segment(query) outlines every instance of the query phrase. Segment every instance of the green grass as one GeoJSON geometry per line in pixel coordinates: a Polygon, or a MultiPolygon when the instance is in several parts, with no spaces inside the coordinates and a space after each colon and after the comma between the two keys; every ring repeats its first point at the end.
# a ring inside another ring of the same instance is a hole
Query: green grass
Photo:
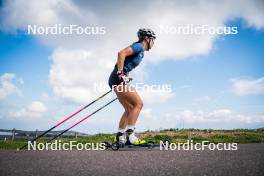
{"type": "MultiPolygon", "coordinates": [[[[195,143],[199,143],[203,141],[208,141],[212,143],[260,143],[264,142],[264,129],[258,130],[243,129],[227,130],[218,130],[208,129],[204,130],[194,129],[165,129],[167,130],[155,131],[149,131],[139,134],[143,136],[142,138],[147,141],[151,141],[158,144],[161,141],[167,141],[175,143],[183,143],[190,139],[195,143]]],[[[57,138],[63,142],[61,143],[72,141],[77,141],[77,143],[100,143],[106,141],[111,143],[114,141],[115,135],[113,134],[97,134],[95,135],[90,135],[85,137],[71,138],[57,138]]],[[[16,139],[13,142],[9,141],[3,142],[2,140],[0,143],[0,149],[15,149],[20,147],[25,144],[26,144],[27,140],[25,139],[16,139]]],[[[40,140],[39,142],[45,143],[45,140],[40,140]]]]}

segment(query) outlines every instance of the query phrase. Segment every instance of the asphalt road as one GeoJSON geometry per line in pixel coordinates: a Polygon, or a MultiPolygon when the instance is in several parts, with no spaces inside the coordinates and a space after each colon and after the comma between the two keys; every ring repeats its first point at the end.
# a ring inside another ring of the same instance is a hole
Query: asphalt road
{"type": "Polygon", "coordinates": [[[264,144],[240,144],[237,151],[212,151],[208,150],[200,151],[162,151],[155,149],[150,151],[146,150],[122,151],[45,151],[25,151],[17,153],[10,150],[0,150],[0,176],[25,176],[32,175],[36,176],[41,175],[45,176],[60,175],[66,176],[69,175],[73,176],[86,175],[96,175],[100,176],[105,175],[123,175],[127,176],[132,175],[142,175],[146,176],[163,175],[230,175],[255,175],[264,176],[264,144]]]}

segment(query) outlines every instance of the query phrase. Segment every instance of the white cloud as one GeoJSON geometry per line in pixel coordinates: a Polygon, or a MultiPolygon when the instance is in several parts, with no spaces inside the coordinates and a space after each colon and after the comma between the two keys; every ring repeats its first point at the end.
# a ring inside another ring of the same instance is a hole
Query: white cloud
{"type": "Polygon", "coordinates": [[[197,111],[188,110],[188,109],[180,111],[168,112],[164,113],[155,111],[155,109],[149,108],[143,108],[139,118],[138,119],[137,126],[139,130],[170,128],[215,128],[219,129],[242,128],[249,128],[253,125],[258,125],[264,124],[264,114],[250,114],[250,115],[237,112],[227,108],[223,109],[218,109],[211,111],[207,112],[199,110],[197,111]]]}
{"type": "Polygon", "coordinates": [[[37,118],[42,117],[43,113],[45,113],[47,110],[47,108],[42,102],[38,101],[33,101],[32,103],[25,108],[23,108],[20,110],[16,112],[11,112],[9,113],[10,117],[14,117],[16,118],[20,117],[31,118],[37,118]]]}
{"type": "Polygon", "coordinates": [[[250,115],[237,112],[227,108],[225,109],[219,109],[212,111],[207,112],[199,110],[197,111],[188,110],[188,109],[180,111],[168,112],[163,114],[159,114],[154,111],[148,107],[144,113],[144,109],[141,115],[144,117],[147,115],[148,118],[141,118],[139,116],[139,120],[137,124],[140,130],[145,130],[149,128],[151,129],[174,128],[215,128],[219,129],[219,128],[223,129],[238,128],[244,127],[249,128],[253,125],[259,125],[264,124],[264,114],[252,114],[250,115]]]}
{"type": "MultiPolygon", "coordinates": [[[[243,1],[238,0],[230,1],[226,0],[214,2],[209,0],[205,1],[190,1],[182,3],[182,1],[167,1],[165,5],[164,2],[159,0],[149,1],[142,1],[140,7],[137,2],[122,2],[116,1],[108,5],[107,9],[102,8],[100,4],[89,1],[81,2],[66,0],[50,0],[37,2],[33,0],[26,3],[20,0],[16,0],[8,2],[4,9],[4,26],[12,29],[21,28],[25,28],[27,24],[33,24],[50,25],[55,23],[59,23],[63,25],[73,24],[86,25],[101,25],[107,27],[107,34],[104,36],[87,37],[81,36],[52,36],[38,37],[43,41],[48,44],[55,47],[62,47],[69,46],[74,48],[84,46],[83,48],[95,49],[104,48],[103,53],[107,50],[114,52],[129,44],[129,40],[136,40],[136,30],[140,27],[144,26],[154,28],[158,33],[160,25],[167,26],[176,26],[189,24],[200,25],[205,24],[211,26],[225,26],[226,22],[234,19],[241,18],[245,20],[249,26],[259,29],[263,29],[264,25],[264,18],[263,3],[261,0],[243,1]],[[137,13],[130,13],[137,9],[137,13]]],[[[172,35],[160,34],[157,39],[154,49],[146,59],[151,62],[167,59],[185,59],[189,56],[208,54],[212,47],[213,43],[217,37],[216,35],[172,35]]]]}
{"type": "Polygon", "coordinates": [[[26,4],[21,0],[15,0],[13,1],[8,1],[4,2],[4,6],[2,12],[6,18],[3,18],[5,26],[1,26],[7,30],[12,30],[16,28],[26,29],[28,24],[44,25],[50,25],[56,23],[67,23],[67,21],[76,20],[79,18],[83,18],[87,17],[87,20],[95,16],[90,13],[89,16],[87,12],[81,11],[76,6],[71,0],[41,0],[37,2],[33,0],[29,0],[26,4]],[[87,15],[85,17],[82,15],[87,15]]]}
{"type": "MultiPolygon", "coordinates": [[[[11,73],[6,73],[0,76],[0,100],[1,100],[7,97],[8,96],[15,94],[14,95],[22,96],[22,94],[20,90],[13,82],[14,78],[15,80],[16,75],[11,73]]],[[[19,80],[21,80],[20,78],[19,80]]]]}
{"type": "MultiPolygon", "coordinates": [[[[214,2],[210,1],[187,1],[183,3],[182,1],[167,1],[165,6],[163,1],[158,0],[152,1],[140,1],[140,7],[136,1],[127,2],[117,1],[108,4],[107,8],[101,6],[101,4],[91,1],[50,0],[37,2],[33,0],[25,2],[21,0],[8,1],[2,12],[3,25],[7,31],[14,31],[19,28],[25,29],[28,24],[47,25],[60,24],[65,25],[74,24],[86,26],[106,26],[106,35],[98,36],[68,36],[60,35],[36,36],[42,43],[55,48],[51,58],[53,62],[50,71],[49,79],[55,94],[64,99],[76,102],[86,102],[87,98],[94,97],[92,89],[94,83],[102,82],[107,83],[107,79],[112,68],[116,60],[116,53],[120,50],[136,40],[136,32],[139,27],[152,27],[157,33],[160,25],[176,26],[189,24],[200,25],[205,24],[211,26],[225,26],[226,22],[234,19],[241,18],[245,20],[248,26],[260,29],[264,29],[264,13],[262,1],[242,1],[237,0],[231,1],[226,0],[214,2]],[[136,8],[137,13],[134,13],[136,8]]],[[[202,55],[207,55],[211,50],[218,35],[172,35],[160,34],[157,38],[155,45],[152,51],[146,54],[143,62],[152,63],[170,59],[187,59],[191,56],[202,55]]],[[[146,94],[144,99],[151,101],[159,100],[164,101],[172,96],[169,94],[156,94],[146,94]]],[[[143,78],[139,75],[136,75],[137,78],[143,78]]]]}
{"type": "MultiPolygon", "coordinates": [[[[77,103],[85,103],[89,100],[97,96],[103,92],[98,92],[94,90],[95,84],[100,85],[104,85],[108,88],[107,82],[110,73],[114,64],[112,60],[107,60],[99,53],[94,52],[84,49],[68,50],[60,48],[55,51],[52,56],[53,63],[52,63],[49,76],[51,85],[55,94],[59,97],[77,103]]],[[[163,89],[160,90],[154,89],[154,91],[146,90],[145,89],[142,91],[138,91],[141,96],[143,101],[147,103],[163,103],[175,96],[175,93],[171,91],[166,91],[163,89]]],[[[142,74],[133,74],[136,81],[142,81],[142,79],[145,75],[145,72],[140,69],[142,74]]]]}
{"type": "Polygon", "coordinates": [[[163,103],[167,101],[175,96],[175,93],[171,91],[166,91],[162,90],[150,91],[144,90],[142,91],[138,91],[139,94],[144,102],[149,103],[163,103]]]}
{"type": "Polygon", "coordinates": [[[244,79],[232,79],[232,90],[235,95],[240,96],[250,95],[263,94],[264,92],[264,77],[259,78],[254,80],[244,79]]]}
{"type": "Polygon", "coordinates": [[[33,101],[28,107],[28,109],[29,111],[43,113],[47,111],[47,109],[45,105],[41,102],[37,101],[33,101]]]}
{"type": "MultiPolygon", "coordinates": [[[[184,2],[168,1],[166,6],[163,1],[152,1],[148,8],[144,11],[146,16],[149,16],[146,20],[148,25],[155,26],[159,25],[166,26],[177,26],[189,24],[198,25],[208,25],[213,27],[220,26],[224,26],[227,21],[236,19],[237,18],[245,19],[248,25],[262,30],[264,26],[264,20],[263,3],[260,1],[243,1],[243,3],[240,1],[192,1],[184,2]]],[[[157,39],[155,49],[151,53],[152,57],[149,59],[156,61],[167,59],[185,59],[190,56],[201,55],[205,55],[209,53],[212,48],[213,43],[218,36],[216,35],[159,35],[157,39]]]]}
{"type": "Polygon", "coordinates": [[[211,112],[197,111],[185,110],[180,112],[176,112],[173,116],[171,116],[170,120],[183,120],[188,123],[199,123],[201,122],[207,124],[214,122],[217,123],[224,123],[222,124],[231,123],[264,123],[264,114],[253,115],[249,115],[243,114],[233,111],[230,109],[219,109],[211,112]]]}
{"type": "Polygon", "coordinates": [[[151,119],[152,115],[153,117],[152,110],[151,108],[143,108],[140,114],[145,118],[150,119],[151,119]]]}
{"type": "Polygon", "coordinates": [[[51,66],[50,73],[50,84],[52,85],[54,93],[58,96],[74,102],[80,103],[84,103],[91,98],[94,98],[98,92],[94,92],[94,85],[103,82],[107,85],[107,80],[111,70],[108,63],[100,55],[93,52],[82,49],[74,50],[56,49],[52,56],[53,62],[51,66]]]}

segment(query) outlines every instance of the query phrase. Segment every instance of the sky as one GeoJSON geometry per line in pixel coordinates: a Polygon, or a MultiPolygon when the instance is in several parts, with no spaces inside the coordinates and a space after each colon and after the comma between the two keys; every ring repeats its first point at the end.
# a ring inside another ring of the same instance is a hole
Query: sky
{"type": "MultiPolygon", "coordinates": [[[[42,0],[38,1],[30,0],[26,2],[20,0],[4,1],[0,4],[0,129],[43,130],[47,129],[107,91],[107,81],[117,59],[117,52],[133,43],[137,40],[136,32],[141,27],[153,29],[158,35],[153,48],[149,52],[145,52],[145,56],[142,62],[131,74],[134,86],[138,83],[142,83],[147,86],[154,85],[162,86],[167,85],[171,86],[171,91],[155,91],[139,90],[144,106],[138,120],[136,127],[138,131],[172,128],[206,128],[223,129],[246,128],[259,128],[264,127],[264,56],[263,52],[264,40],[264,1],[253,0],[231,1],[224,0],[215,2],[207,0],[199,1],[167,1],[151,0],[126,2],[117,0],[111,1],[98,1],[42,0]],[[27,34],[28,25],[47,26],[54,26],[55,24],[65,26],[73,25],[103,28],[105,32],[101,34],[66,35],[62,34],[53,35],[27,34]],[[173,29],[178,26],[185,26],[190,24],[198,26],[205,25],[212,27],[237,27],[237,34],[192,34],[174,33],[173,29]],[[106,89],[102,91],[97,91],[93,88],[95,84],[103,85],[106,89]],[[160,27],[167,27],[171,29],[167,34],[160,27]]],[[[117,101],[73,129],[84,133],[115,132],[123,109],[117,101]]],[[[92,112],[113,98],[116,94],[112,93],[58,128],[65,129],[78,120],[92,112]]]]}

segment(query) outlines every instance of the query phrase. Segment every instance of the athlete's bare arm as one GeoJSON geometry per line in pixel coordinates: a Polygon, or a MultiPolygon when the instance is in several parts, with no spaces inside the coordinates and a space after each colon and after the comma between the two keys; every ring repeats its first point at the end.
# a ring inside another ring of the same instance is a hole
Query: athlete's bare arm
{"type": "Polygon", "coordinates": [[[117,63],[118,71],[122,71],[123,70],[124,62],[126,57],[132,55],[133,53],[133,51],[131,47],[129,47],[131,46],[127,47],[122,50],[118,52],[118,58],[117,63]]]}

